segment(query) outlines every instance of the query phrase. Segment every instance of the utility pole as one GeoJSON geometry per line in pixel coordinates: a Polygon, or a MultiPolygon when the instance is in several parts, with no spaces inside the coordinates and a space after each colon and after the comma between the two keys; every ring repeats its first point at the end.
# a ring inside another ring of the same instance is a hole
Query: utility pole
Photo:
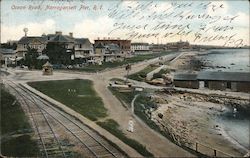
{"type": "Polygon", "coordinates": [[[125,84],[127,84],[129,72],[131,69],[131,65],[129,64],[127,65],[126,65],[125,69],[127,72],[125,84]]]}

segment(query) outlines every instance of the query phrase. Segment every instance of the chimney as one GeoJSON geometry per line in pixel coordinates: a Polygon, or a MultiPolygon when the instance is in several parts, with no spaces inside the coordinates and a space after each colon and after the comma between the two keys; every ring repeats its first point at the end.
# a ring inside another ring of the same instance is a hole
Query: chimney
{"type": "Polygon", "coordinates": [[[70,31],[69,35],[72,39],[73,37],[73,33],[71,32],[70,31]]]}
{"type": "Polygon", "coordinates": [[[62,31],[56,31],[55,34],[58,35],[62,35],[62,31]]]}

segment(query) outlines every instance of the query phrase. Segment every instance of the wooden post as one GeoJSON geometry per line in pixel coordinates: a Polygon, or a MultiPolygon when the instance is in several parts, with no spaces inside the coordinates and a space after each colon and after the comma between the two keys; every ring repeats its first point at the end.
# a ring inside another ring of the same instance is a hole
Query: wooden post
{"type": "Polygon", "coordinates": [[[216,158],[216,150],[214,150],[214,155],[216,158]]]}
{"type": "Polygon", "coordinates": [[[195,149],[198,153],[198,143],[196,141],[196,147],[195,149]]]}

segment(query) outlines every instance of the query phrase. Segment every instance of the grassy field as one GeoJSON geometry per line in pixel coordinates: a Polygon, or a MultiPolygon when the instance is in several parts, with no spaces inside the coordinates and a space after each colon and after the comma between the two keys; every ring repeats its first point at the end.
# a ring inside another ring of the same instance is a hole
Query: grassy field
{"type": "Polygon", "coordinates": [[[33,133],[33,132],[28,122],[28,120],[23,111],[19,103],[15,101],[15,97],[10,94],[1,86],[1,105],[1,138],[1,154],[5,156],[12,157],[36,157],[40,155],[39,150],[36,141],[32,139],[33,133]]]}
{"type": "Polygon", "coordinates": [[[128,78],[134,80],[141,81],[145,81],[145,79],[148,73],[156,69],[157,67],[158,69],[158,66],[150,65],[148,66],[142,70],[134,74],[129,75],[128,78]]]}
{"type": "Polygon", "coordinates": [[[101,71],[108,68],[113,68],[124,65],[129,64],[130,64],[142,61],[151,59],[166,55],[170,53],[171,52],[162,52],[160,53],[155,53],[151,54],[139,55],[129,58],[127,58],[123,61],[110,62],[106,62],[101,65],[91,65],[81,68],[75,70],[77,70],[91,72],[96,72],[101,71]]]}
{"type": "Polygon", "coordinates": [[[170,73],[170,70],[168,69],[162,69],[157,73],[153,74],[153,78],[151,79],[161,78],[163,74],[170,73]]]}
{"type": "Polygon", "coordinates": [[[127,137],[126,136],[119,128],[119,124],[115,121],[111,119],[109,119],[104,122],[97,122],[97,124],[111,133],[121,140],[125,143],[133,148],[142,155],[146,157],[153,157],[153,154],[148,151],[145,146],[144,146],[135,140],[131,139],[127,137]]]}
{"type": "Polygon", "coordinates": [[[107,116],[107,109],[105,109],[104,105],[101,98],[98,96],[93,88],[93,84],[92,81],[88,80],[83,80],[77,79],[75,80],[64,80],[52,81],[32,82],[28,83],[29,85],[45,94],[54,99],[64,104],[70,108],[81,114],[86,117],[94,121],[98,120],[98,118],[102,118],[107,116]]]}

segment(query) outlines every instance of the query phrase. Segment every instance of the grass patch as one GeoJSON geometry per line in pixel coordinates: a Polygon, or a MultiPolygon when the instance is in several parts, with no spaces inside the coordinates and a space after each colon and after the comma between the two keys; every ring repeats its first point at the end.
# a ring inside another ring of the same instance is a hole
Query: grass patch
{"type": "Polygon", "coordinates": [[[32,82],[28,83],[30,86],[38,90],[52,98],[64,104],[70,108],[81,114],[89,119],[95,121],[99,119],[97,118],[102,118],[107,116],[107,109],[105,108],[101,98],[98,96],[93,88],[93,84],[92,81],[88,80],[83,80],[78,79],[74,80],[64,80],[52,81],[32,82]]]}
{"type": "Polygon", "coordinates": [[[148,65],[150,66],[148,66],[142,70],[134,74],[129,75],[128,78],[134,80],[141,81],[145,81],[145,79],[148,73],[156,69],[158,66],[148,65]]]}
{"type": "Polygon", "coordinates": [[[127,105],[123,105],[127,108],[128,105],[130,107],[131,105],[131,103],[134,97],[134,96],[138,93],[134,91],[132,92],[121,92],[123,93],[118,92],[118,90],[116,88],[112,87],[108,87],[108,88],[112,93],[114,95],[118,98],[118,101],[119,99],[121,103],[125,102],[127,105]]]}
{"type": "Polygon", "coordinates": [[[151,79],[162,78],[162,75],[168,73],[170,73],[170,70],[168,69],[162,69],[157,73],[153,74],[153,78],[151,79]]]}
{"type": "Polygon", "coordinates": [[[111,119],[109,119],[104,122],[97,122],[97,124],[111,133],[121,140],[125,143],[133,148],[142,155],[148,157],[153,157],[153,154],[148,151],[145,146],[144,146],[135,140],[131,139],[127,137],[126,136],[119,128],[119,124],[115,121],[111,119]]]}
{"type": "Polygon", "coordinates": [[[36,141],[32,140],[31,136],[29,135],[22,135],[20,136],[14,137],[6,141],[4,141],[1,143],[1,147],[2,155],[12,157],[38,157],[39,155],[39,150],[36,141]]]}
{"type": "Polygon", "coordinates": [[[32,130],[27,118],[24,113],[19,103],[14,100],[16,100],[14,96],[8,93],[1,85],[1,105],[1,138],[1,154],[6,156],[13,157],[37,157],[39,154],[39,150],[37,144],[35,140],[32,140],[31,136],[29,135],[32,130]]]}
{"type": "Polygon", "coordinates": [[[108,68],[114,68],[120,66],[127,65],[125,64],[130,64],[138,62],[155,58],[163,56],[172,53],[170,52],[162,52],[160,53],[155,53],[149,54],[137,55],[133,57],[124,59],[124,61],[107,62],[105,62],[101,65],[89,65],[82,68],[74,69],[77,70],[89,72],[96,72],[101,71],[108,68]]]}

